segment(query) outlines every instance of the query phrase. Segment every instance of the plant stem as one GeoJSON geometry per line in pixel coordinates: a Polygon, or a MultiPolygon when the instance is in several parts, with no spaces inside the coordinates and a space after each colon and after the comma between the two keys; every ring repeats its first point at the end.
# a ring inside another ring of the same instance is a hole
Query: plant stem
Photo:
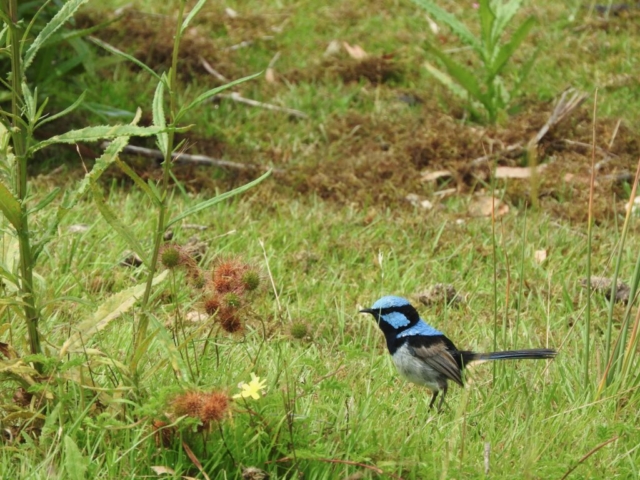
{"type": "MultiPolygon", "coordinates": [[[[132,371],[137,370],[137,364],[142,353],[140,348],[146,336],[149,320],[146,310],[150,297],[158,258],[166,227],[167,208],[168,188],[169,184],[175,133],[171,127],[167,135],[168,139],[163,164],[162,195],[155,234],[153,251],[150,263],[146,286],[141,305],[142,311],[135,340],[132,364],[132,371]]],[[[178,15],[172,55],[172,64],[170,69],[168,91],[169,89],[170,106],[169,110],[170,122],[168,126],[175,127],[176,107],[177,68],[179,48],[182,34],[182,25],[186,1],[181,0],[178,15]]]]}
{"type": "MultiPolygon", "coordinates": [[[[33,263],[29,232],[28,211],[26,203],[27,191],[27,130],[19,123],[22,94],[22,65],[20,55],[20,32],[17,15],[18,9],[17,0],[9,0],[9,15],[11,22],[9,26],[9,31],[11,46],[11,80],[12,124],[11,135],[16,161],[15,191],[20,203],[21,227],[17,230],[20,254],[20,262],[21,296],[24,303],[24,312],[29,338],[31,354],[38,354],[42,353],[38,329],[39,315],[36,305],[33,284],[33,263]]],[[[36,363],[36,367],[40,372],[41,366],[36,363]]]]}

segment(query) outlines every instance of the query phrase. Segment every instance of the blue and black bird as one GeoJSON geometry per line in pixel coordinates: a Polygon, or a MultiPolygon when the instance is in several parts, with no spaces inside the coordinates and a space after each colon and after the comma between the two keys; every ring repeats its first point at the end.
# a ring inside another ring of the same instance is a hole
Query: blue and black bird
{"type": "Polygon", "coordinates": [[[429,407],[432,408],[441,390],[442,396],[438,406],[440,412],[447,391],[449,379],[463,387],[462,369],[474,361],[516,359],[548,359],[556,357],[556,351],[549,349],[535,349],[482,353],[458,350],[451,340],[442,333],[422,320],[414,307],[405,298],[394,296],[385,296],[376,301],[371,308],[361,310],[360,313],[369,313],[373,315],[385,336],[388,349],[400,374],[411,382],[425,386],[434,392],[429,407]]]}

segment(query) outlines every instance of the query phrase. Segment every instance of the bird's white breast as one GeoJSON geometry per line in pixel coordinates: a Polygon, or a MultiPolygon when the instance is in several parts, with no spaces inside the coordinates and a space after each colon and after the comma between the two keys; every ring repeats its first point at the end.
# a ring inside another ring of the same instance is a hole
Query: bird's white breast
{"type": "Polygon", "coordinates": [[[425,386],[433,391],[437,391],[441,389],[437,381],[439,374],[427,364],[411,353],[407,344],[403,344],[392,356],[394,362],[399,373],[408,380],[413,383],[425,386]]]}

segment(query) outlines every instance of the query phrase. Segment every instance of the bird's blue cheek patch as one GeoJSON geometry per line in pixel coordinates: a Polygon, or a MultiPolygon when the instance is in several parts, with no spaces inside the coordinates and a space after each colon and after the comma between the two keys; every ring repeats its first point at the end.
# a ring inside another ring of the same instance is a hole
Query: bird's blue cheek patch
{"type": "Polygon", "coordinates": [[[391,312],[381,315],[381,319],[395,328],[400,328],[406,326],[410,324],[410,320],[403,314],[399,312],[391,312]]]}

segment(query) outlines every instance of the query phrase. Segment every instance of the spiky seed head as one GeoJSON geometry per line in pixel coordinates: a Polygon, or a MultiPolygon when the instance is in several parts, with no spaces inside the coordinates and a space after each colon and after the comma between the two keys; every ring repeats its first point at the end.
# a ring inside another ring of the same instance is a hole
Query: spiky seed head
{"type": "Polygon", "coordinates": [[[233,309],[238,308],[241,306],[241,300],[239,295],[233,292],[228,292],[230,293],[225,294],[223,298],[224,305],[225,307],[233,309]]]}
{"type": "Polygon", "coordinates": [[[219,392],[211,392],[204,395],[202,405],[200,418],[203,423],[206,424],[213,421],[219,422],[223,419],[228,409],[229,403],[229,398],[226,393],[217,391],[219,392]]]}
{"type": "Polygon", "coordinates": [[[186,415],[193,418],[200,418],[201,409],[203,404],[203,393],[196,391],[188,391],[175,397],[172,402],[172,406],[175,414],[179,416],[186,415]]]}
{"type": "Polygon", "coordinates": [[[305,338],[308,334],[308,328],[306,324],[302,322],[297,321],[292,324],[290,330],[292,337],[297,339],[301,339],[305,338]]]}
{"type": "Polygon", "coordinates": [[[175,268],[182,263],[181,258],[182,256],[180,250],[174,245],[168,245],[161,251],[161,262],[165,267],[170,269],[175,268]]]}
{"type": "Polygon", "coordinates": [[[244,286],[247,291],[254,291],[259,287],[260,283],[260,276],[255,270],[249,270],[243,273],[242,280],[244,286]]]}
{"type": "Polygon", "coordinates": [[[204,306],[205,310],[208,315],[213,315],[221,309],[221,301],[219,295],[213,294],[206,298],[204,302],[204,306]]]}

